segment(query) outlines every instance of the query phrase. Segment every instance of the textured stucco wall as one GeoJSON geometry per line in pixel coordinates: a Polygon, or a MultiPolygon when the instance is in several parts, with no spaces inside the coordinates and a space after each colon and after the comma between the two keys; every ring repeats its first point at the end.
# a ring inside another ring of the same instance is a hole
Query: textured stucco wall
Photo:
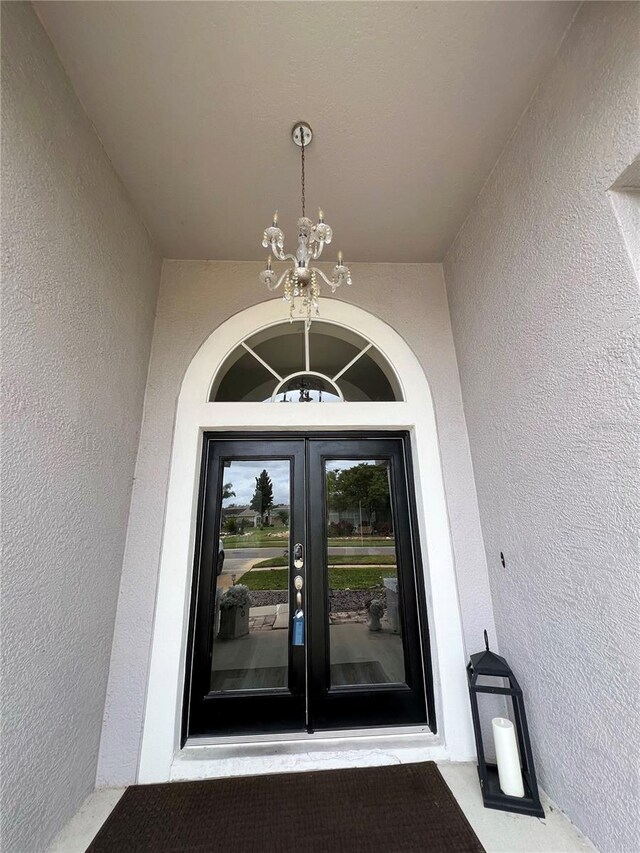
{"type": "MultiPolygon", "coordinates": [[[[175,409],[184,372],[200,345],[217,326],[237,312],[272,296],[262,289],[256,277],[262,265],[253,263],[164,261],[146,399],[119,602],[98,775],[98,784],[121,784],[135,779],[140,739],[175,409]]],[[[485,625],[493,636],[493,618],[458,377],[441,265],[354,265],[354,286],[340,290],[339,296],[372,312],[390,324],[402,335],[422,363],[433,392],[465,634],[468,648],[479,649],[485,625]]]]}
{"type": "Polygon", "coordinates": [[[445,271],[501,651],[511,660],[526,692],[538,772],[544,788],[603,852],[636,853],[640,848],[638,809],[639,664],[638,453],[640,392],[638,373],[638,283],[606,190],[637,155],[640,125],[638,107],[640,5],[632,3],[584,3],[558,55],[446,259],[445,271]],[[506,569],[499,564],[500,550],[506,555],[506,569]]]}
{"type": "Polygon", "coordinates": [[[2,185],[3,329],[2,542],[3,548],[2,647],[2,850],[8,853],[40,853],[94,786],[116,604],[161,264],[29,4],[2,4],[2,185]]]}

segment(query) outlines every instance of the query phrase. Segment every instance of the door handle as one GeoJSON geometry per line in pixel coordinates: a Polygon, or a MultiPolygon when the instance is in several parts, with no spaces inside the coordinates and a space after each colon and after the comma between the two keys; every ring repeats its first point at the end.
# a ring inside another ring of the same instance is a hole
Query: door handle
{"type": "MultiPolygon", "coordinates": [[[[302,575],[298,574],[294,579],[294,586],[296,590],[296,607],[297,611],[302,611],[302,590],[304,582],[302,575]]],[[[300,571],[304,566],[304,553],[302,543],[296,543],[294,547],[294,568],[300,571]]]]}

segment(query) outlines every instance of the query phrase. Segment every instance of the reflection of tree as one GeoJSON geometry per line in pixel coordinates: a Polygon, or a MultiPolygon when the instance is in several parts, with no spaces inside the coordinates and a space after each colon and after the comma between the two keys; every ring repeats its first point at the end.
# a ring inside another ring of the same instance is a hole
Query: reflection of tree
{"type": "Polygon", "coordinates": [[[230,534],[234,534],[238,532],[238,523],[235,517],[231,516],[224,521],[224,530],[230,534]]]}
{"type": "Polygon", "coordinates": [[[370,465],[362,463],[347,469],[327,472],[327,502],[330,510],[339,511],[355,510],[361,508],[366,514],[369,524],[377,514],[388,515],[390,507],[390,500],[387,464],[370,465]]]}
{"type": "Polygon", "coordinates": [[[225,483],[223,486],[223,490],[222,499],[225,500],[232,497],[236,497],[236,493],[233,490],[233,483],[225,483]]]}
{"type": "Polygon", "coordinates": [[[273,505],[273,488],[271,479],[267,471],[263,469],[259,476],[255,478],[256,486],[250,505],[251,509],[260,514],[261,519],[273,505]]]}

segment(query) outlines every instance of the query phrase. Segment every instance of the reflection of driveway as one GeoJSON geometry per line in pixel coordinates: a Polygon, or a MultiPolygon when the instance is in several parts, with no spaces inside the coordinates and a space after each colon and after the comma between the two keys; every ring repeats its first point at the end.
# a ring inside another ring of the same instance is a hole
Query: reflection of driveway
{"type": "Polygon", "coordinates": [[[349,546],[351,547],[329,547],[328,551],[330,555],[376,555],[395,554],[395,549],[393,546],[367,547],[349,546]]]}
{"type": "MultiPolygon", "coordinates": [[[[225,570],[226,568],[226,562],[232,560],[245,560],[251,558],[257,560],[283,556],[286,549],[282,546],[273,548],[252,548],[232,549],[225,552],[225,570]]],[[[328,549],[330,555],[371,555],[394,554],[396,549],[392,546],[371,547],[363,546],[335,547],[333,546],[328,549]]]]}
{"type": "Polygon", "coordinates": [[[222,572],[218,579],[217,587],[226,589],[232,585],[234,574],[236,578],[237,583],[241,576],[246,572],[250,570],[256,561],[255,557],[247,558],[247,556],[237,556],[231,552],[226,552],[222,572]]]}
{"type": "Polygon", "coordinates": [[[225,560],[232,558],[260,558],[264,559],[278,556],[282,556],[286,547],[286,543],[281,546],[265,548],[234,548],[225,551],[225,560]]]}

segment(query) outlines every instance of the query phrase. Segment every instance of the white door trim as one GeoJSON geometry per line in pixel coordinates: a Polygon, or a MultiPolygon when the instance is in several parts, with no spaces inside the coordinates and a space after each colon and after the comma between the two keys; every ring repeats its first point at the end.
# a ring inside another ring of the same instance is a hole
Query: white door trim
{"type": "Polygon", "coordinates": [[[415,355],[398,333],[381,320],[358,307],[333,299],[323,300],[323,319],[351,329],[373,341],[396,371],[404,393],[404,402],[283,405],[264,403],[207,403],[214,375],[229,353],[251,334],[283,320],[283,303],[279,299],[265,302],[238,313],[213,331],[197,352],[186,371],[178,398],[162,546],[138,777],[141,783],[170,781],[175,761],[184,768],[180,739],[185,659],[203,431],[243,430],[333,430],[344,429],[387,430],[408,429],[411,434],[419,531],[424,567],[437,722],[437,757],[452,760],[468,760],[474,756],[473,735],[469,709],[462,628],[434,408],[428,381],[415,355]]]}

